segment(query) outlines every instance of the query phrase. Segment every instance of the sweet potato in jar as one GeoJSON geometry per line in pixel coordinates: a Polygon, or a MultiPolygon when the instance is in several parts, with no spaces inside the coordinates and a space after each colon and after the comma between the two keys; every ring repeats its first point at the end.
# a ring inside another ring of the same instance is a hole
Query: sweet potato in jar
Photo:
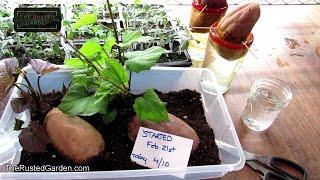
{"type": "Polygon", "coordinates": [[[192,5],[190,21],[190,29],[191,27],[193,31],[200,31],[206,29],[208,30],[211,25],[219,21],[225,14],[228,8],[227,2],[224,0],[220,1],[215,1],[215,3],[213,3],[209,0],[207,1],[193,0],[192,5]]]}
{"type": "Polygon", "coordinates": [[[216,25],[214,25],[210,27],[210,30],[204,60],[202,68],[208,68],[214,72],[216,79],[218,84],[217,89],[218,92],[223,93],[227,91],[231,83],[242,64],[245,56],[254,39],[252,33],[250,33],[245,42],[241,43],[233,43],[220,38],[216,33],[216,25]]]}

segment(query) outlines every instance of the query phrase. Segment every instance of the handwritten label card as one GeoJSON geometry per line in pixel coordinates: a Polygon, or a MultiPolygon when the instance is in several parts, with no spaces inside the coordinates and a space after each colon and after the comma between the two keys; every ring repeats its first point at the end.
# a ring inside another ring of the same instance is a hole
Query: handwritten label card
{"type": "Polygon", "coordinates": [[[131,154],[131,160],[135,162],[140,165],[151,168],[182,168],[187,167],[193,143],[193,140],[185,138],[162,132],[143,127],[140,127],[133,150],[131,154]]]}

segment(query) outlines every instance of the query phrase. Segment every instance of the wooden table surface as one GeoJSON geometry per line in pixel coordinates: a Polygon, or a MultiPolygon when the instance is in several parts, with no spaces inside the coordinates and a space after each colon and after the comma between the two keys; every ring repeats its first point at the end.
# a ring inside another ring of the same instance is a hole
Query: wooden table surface
{"type": "MultiPolygon", "coordinates": [[[[267,155],[274,155],[284,157],[295,161],[305,167],[309,174],[310,179],[320,179],[320,6],[312,5],[314,6],[261,6],[261,16],[253,31],[255,39],[251,49],[258,58],[257,60],[248,52],[246,61],[234,80],[228,92],[224,95],[230,114],[232,118],[241,144],[244,149],[258,154],[267,155]],[[270,128],[263,132],[254,132],[245,127],[240,118],[248,97],[251,86],[257,78],[270,76],[278,78],[286,82],[291,88],[293,92],[293,98],[289,105],[283,110],[270,128]],[[296,41],[296,47],[289,47],[286,37],[290,41],[296,41]]],[[[259,179],[258,174],[246,166],[242,170],[230,173],[221,179],[259,179]]],[[[183,20],[188,21],[185,15],[183,20]]],[[[189,9],[184,12],[189,14],[189,9]]]]}
{"type": "MultiPolygon", "coordinates": [[[[308,172],[311,179],[320,179],[320,6],[263,6],[261,9],[261,17],[253,32],[255,36],[254,44],[251,48],[259,59],[257,60],[249,54],[243,67],[234,80],[229,90],[224,96],[243,149],[259,154],[270,155],[275,155],[288,158],[295,161],[305,167],[308,172]],[[293,98],[289,105],[282,111],[271,127],[267,130],[260,133],[254,132],[246,128],[240,118],[248,97],[250,88],[255,79],[268,76],[276,77],[286,82],[291,88],[293,92],[293,98]],[[285,38],[290,38],[290,40],[296,40],[299,45],[290,48],[285,38]]],[[[259,179],[255,172],[246,166],[240,171],[231,173],[221,179],[259,179]]]]}

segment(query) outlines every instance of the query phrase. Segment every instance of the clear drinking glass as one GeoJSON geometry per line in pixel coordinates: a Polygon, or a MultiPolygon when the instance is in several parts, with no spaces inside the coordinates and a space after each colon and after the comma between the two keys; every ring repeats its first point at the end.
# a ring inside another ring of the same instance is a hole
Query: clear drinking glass
{"type": "Polygon", "coordinates": [[[267,77],[269,78],[264,78],[256,80],[251,88],[250,94],[250,98],[247,100],[247,104],[242,115],[242,119],[245,125],[250,129],[256,131],[262,131],[268,129],[274,121],[280,111],[285,107],[286,107],[292,98],[292,93],[288,85],[287,85],[282,81],[278,79],[267,77]]]}

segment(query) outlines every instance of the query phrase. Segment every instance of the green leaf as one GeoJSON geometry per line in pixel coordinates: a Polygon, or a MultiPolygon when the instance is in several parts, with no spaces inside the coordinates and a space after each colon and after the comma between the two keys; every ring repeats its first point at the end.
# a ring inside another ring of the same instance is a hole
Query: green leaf
{"type": "Polygon", "coordinates": [[[105,63],[107,64],[107,68],[103,71],[102,76],[104,77],[110,82],[122,85],[122,84],[126,85],[127,84],[129,79],[128,80],[128,75],[125,69],[124,68],[117,60],[113,59],[106,59],[105,63]]]}
{"type": "Polygon", "coordinates": [[[105,39],[105,43],[103,47],[106,53],[110,53],[112,49],[113,45],[117,44],[116,43],[116,39],[113,37],[109,37],[105,39]]]}
{"type": "Polygon", "coordinates": [[[163,103],[153,89],[147,89],[144,94],[143,97],[138,97],[135,101],[133,107],[138,116],[142,121],[147,120],[152,121],[158,123],[169,121],[168,113],[166,109],[165,103],[163,103]]]}
{"type": "Polygon", "coordinates": [[[102,96],[113,95],[123,92],[120,90],[112,84],[106,81],[102,81],[104,82],[101,82],[99,87],[96,90],[95,95],[98,96],[102,96]]]}
{"type": "Polygon", "coordinates": [[[55,54],[59,55],[61,52],[60,47],[58,42],[54,42],[53,45],[53,50],[55,54]]]}
{"type": "Polygon", "coordinates": [[[93,24],[97,22],[97,18],[96,15],[92,14],[83,14],[76,22],[76,23],[72,25],[72,30],[75,30],[83,26],[93,24]]]}
{"type": "Polygon", "coordinates": [[[72,84],[74,85],[79,84],[83,85],[87,92],[90,89],[95,88],[96,84],[95,86],[94,82],[97,81],[97,77],[95,75],[95,70],[92,68],[87,68],[83,69],[75,70],[72,72],[72,84]]]}
{"type": "Polygon", "coordinates": [[[79,68],[82,68],[86,66],[86,65],[83,61],[78,58],[68,58],[70,59],[66,59],[64,60],[64,64],[69,68],[77,68],[75,69],[79,68]]]}
{"type": "Polygon", "coordinates": [[[139,31],[135,31],[127,30],[123,32],[122,37],[122,43],[119,44],[120,47],[125,49],[130,47],[133,44],[131,43],[138,42],[146,42],[152,40],[153,38],[149,36],[142,36],[140,32],[139,31]]]}
{"type": "Polygon", "coordinates": [[[59,104],[59,109],[65,113],[69,114],[70,115],[77,115],[85,111],[86,110],[88,105],[91,101],[87,91],[84,85],[78,84],[72,84],[68,91],[67,92],[67,93],[63,98],[60,105],[59,104]]]}
{"type": "Polygon", "coordinates": [[[134,0],[134,4],[141,4],[141,0],[134,0]]]}
{"type": "Polygon", "coordinates": [[[95,57],[97,53],[101,52],[102,48],[100,44],[97,42],[93,40],[88,40],[90,41],[86,41],[82,46],[79,51],[85,56],[90,59],[95,57]]]}
{"type": "Polygon", "coordinates": [[[127,30],[123,32],[122,37],[122,42],[127,43],[135,40],[140,38],[141,37],[142,37],[141,33],[139,31],[135,31],[127,30]]]}
{"type": "Polygon", "coordinates": [[[152,66],[156,65],[155,64],[159,59],[162,54],[166,52],[166,51],[164,48],[156,46],[155,46],[143,51],[139,51],[129,52],[125,53],[125,57],[129,59],[125,62],[125,64],[127,69],[129,70],[137,73],[144,70],[149,70],[152,66]]]}
{"type": "Polygon", "coordinates": [[[116,117],[117,113],[116,109],[111,109],[113,110],[109,110],[104,114],[103,118],[103,122],[107,125],[113,121],[116,117]]]}
{"type": "Polygon", "coordinates": [[[182,42],[181,49],[183,50],[187,50],[189,45],[189,40],[185,40],[183,41],[182,42]]]}
{"type": "Polygon", "coordinates": [[[70,30],[71,31],[68,31],[67,35],[67,39],[72,40],[74,39],[74,32],[70,30]]]}
{"type": "Polygon", "coordinates": [[[95,94],[89,95],[89,94],[87,90],[83,84],[72,84],[67,93],[63,98],[59,107],[60,110],[70,115],[75,115],[90,116],[97,113],[103,113],[106,111],[107,107],[107,102],[108,102],[105,98],[101,98],[99,101],[95,101],[100,98],[99,97],[94,95],[95,94]]]}
{"type": "Polygon", "coordinates": [[[84,116],[90,116],[97,113],[103,114],[106,113],[108,105],[108,103],[107,96],[101,97],[93,95],[91,95],[90,98],[90,104],[86,105],[88,106],[86,110],[80,113],[79,114],[79,115],[84,116]]]}

